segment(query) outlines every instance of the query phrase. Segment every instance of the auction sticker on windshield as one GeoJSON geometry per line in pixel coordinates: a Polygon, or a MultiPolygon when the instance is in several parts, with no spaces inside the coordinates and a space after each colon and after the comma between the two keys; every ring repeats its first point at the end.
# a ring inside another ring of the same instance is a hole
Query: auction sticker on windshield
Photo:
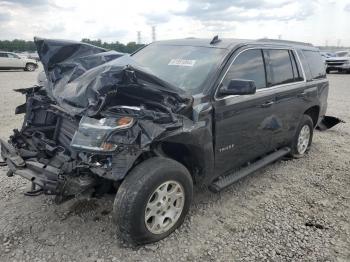
{"type": "Polygon", "coordinates": [[[190,67],[194,66],[194,65],[196,61],[197,60],[193,60],[177,59],[171,59],[168,65],[184,66],[188,66],[190,67]]]}

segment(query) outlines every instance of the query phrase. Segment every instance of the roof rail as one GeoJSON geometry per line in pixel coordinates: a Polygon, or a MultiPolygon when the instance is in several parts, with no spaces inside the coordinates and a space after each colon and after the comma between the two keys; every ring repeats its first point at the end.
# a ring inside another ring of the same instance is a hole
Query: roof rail
{"type": "Polygon", "coordinates": [[[296,41],[282,40],[278,39],[274,39],[262,38],[263,39],[259,39],[255,41],[262,42],[270,42],[275,43],[288,44],[303,45],[310,46],[314,46],[310,43],[300,42],[296,41]]]}

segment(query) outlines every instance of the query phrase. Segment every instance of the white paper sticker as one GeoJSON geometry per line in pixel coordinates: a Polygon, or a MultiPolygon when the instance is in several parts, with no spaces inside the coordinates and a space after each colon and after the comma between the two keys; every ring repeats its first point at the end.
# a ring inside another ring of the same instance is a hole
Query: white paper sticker
{"type": "Polygon", "coordinates": [[[177,59],[171,59],[168,65],[185,66],[190,67],[194,66],[194,65],[196,61],[197,60],[193,60],[177,59]]]}

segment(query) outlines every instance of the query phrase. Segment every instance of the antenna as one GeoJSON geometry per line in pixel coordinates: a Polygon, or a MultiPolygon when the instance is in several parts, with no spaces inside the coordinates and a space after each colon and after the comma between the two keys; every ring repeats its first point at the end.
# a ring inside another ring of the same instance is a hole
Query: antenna
{"type": "Polygon", "coordinates": [[[213,45],[221,41],[218,36],[217,34],[216,36],[214,36],[210,43],[212,45],[213,45]]]}

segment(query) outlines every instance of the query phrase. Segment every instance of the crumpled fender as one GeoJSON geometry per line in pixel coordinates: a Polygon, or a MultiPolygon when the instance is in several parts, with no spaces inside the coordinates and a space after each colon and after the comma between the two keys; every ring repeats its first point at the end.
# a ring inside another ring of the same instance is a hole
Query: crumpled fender
{"type": "Polygon", "coordinates": [[[324,116],[320,122],[318,124],[316,128],[318,130],[323,131],[327,130],[340,123],[344,123],[346,122],[336,117],[330,116],[324,116]]]}
{"type": "Polygon", "coordinates": [[[113,51],[109,51],[89,44],[71,41],[43,39],[35,38],[35,42],[38,54],[41,60],[48,80],[45,87],[48,95],[62,107],[73,114],[93,116],[99,113],[110,106],[121,105],[139,105],[143,104],[151,108],[156,108],[165,112],[180,113],[191,106],[193,101],[192,96],[181,89],[157,77],[134,61],[131,56],[113,51]]]}

